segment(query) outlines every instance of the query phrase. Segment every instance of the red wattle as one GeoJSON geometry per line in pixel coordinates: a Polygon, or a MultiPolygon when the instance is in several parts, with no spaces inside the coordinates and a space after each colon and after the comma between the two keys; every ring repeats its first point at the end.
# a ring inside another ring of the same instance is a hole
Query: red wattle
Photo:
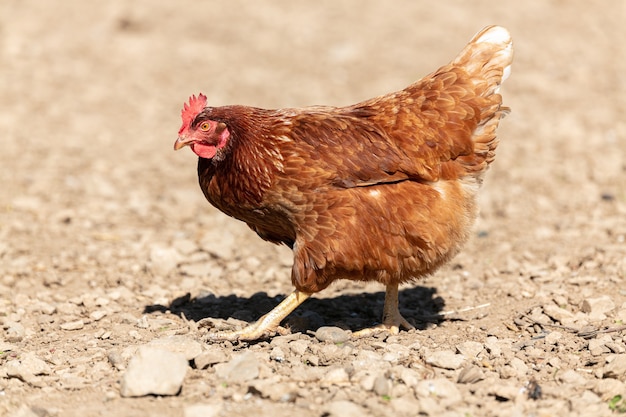
{"type": "Polygon", "coordinates": [[[197,142],[190,145],[193,152],[197,154],[200,158],[211,159],[215,156],[217,151],[216,146],[212,145],[207,145],[197,142]]]}

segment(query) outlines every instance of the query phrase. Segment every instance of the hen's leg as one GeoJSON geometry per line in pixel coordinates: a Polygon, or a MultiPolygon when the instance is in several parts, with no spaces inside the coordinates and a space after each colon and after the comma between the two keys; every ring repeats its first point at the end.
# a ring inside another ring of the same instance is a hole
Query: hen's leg
{"type": "Polygon", "coordinates": [[[295,290],[289,295],[283,301],[268,313],[263,316],[254,323],[238,331],[214,333],[209,333],[207,339],[216,341],[223,340],[236,341],[234,340],[251,341],[257,340],[272,333],[276,332],[280,322],[311,295],[297,290],[295,290]]]}
{"type": "Polygon", "coordinates": [[[386,285],[386,292],[383,313],[382,324],[375,327],[361,330],[353,333],[353,337],[361,337],[370,336],[381,331],[387,331],[392,334],[398,334],[401,327],[402,329],[409,330],[414,329],[414,326],[412,325],[400,314],[398,306],[398,283],[386,285]]]}

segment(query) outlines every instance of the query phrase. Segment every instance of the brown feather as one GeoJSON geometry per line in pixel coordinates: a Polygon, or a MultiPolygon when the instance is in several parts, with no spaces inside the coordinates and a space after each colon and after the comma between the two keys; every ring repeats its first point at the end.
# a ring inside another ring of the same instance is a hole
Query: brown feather
{"type": "Polygon", "coordinates": [[[201,188],[209,201],[223,212],[245,222],[265,240],[289,245],[294,251],[292,282],[298,290],[310,293],[322,290],[336,279],[373,280],[388,284],[408,281],[432,272],[459,251],[477,214],[475,195],[485,170],[493,160],[498,142],[494,133],[499,121],[507,112],[497,91],[512,58],[510,39],[489,39],[494,34],[487,29],[476,36],[454,61],[402,90],[343,108],[323,107],[269,110],[240,106],[206,108],[195,120],[209,119],[225,123],[231,134],[230,143],[211,160],[199,159],[198,171],[201,188]]]}

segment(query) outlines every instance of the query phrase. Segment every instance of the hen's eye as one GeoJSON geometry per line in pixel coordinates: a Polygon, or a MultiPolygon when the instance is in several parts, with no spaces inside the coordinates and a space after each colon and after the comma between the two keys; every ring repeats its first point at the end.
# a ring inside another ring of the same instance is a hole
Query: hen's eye
{"type": "Polygon", "coordinates": [[[203,131],[208,131],[210,128],[210,124],[208,122],[204,122],[200,125],[200,129],[203,131]]]}

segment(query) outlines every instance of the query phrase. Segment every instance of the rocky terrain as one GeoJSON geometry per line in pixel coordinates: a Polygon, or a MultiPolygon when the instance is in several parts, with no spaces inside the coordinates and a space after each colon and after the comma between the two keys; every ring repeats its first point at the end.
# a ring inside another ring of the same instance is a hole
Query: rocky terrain
{"type": "Polygon", "coordinates": [[[75,416],[370,416],[606,416],[626,414],[626,102],[625,2],[608,0],[602,8],[585,1],[443,2],[279,1],[154,2],[113,0],[108,2],[3,0],[0,8],[0,414],[14,417],[75,416]],[[340,282],[304,303],[284,324],[285,334],[256,343],[207,343],[208,331],[238,327],[263,315],[290,292],[290,250],[265,243],[243,225],[210,208],[197,186],[194,155],[187,151],[173,153],[181,106],[190,94],[204,92],[212,105],[239,103],[265,107],[343,105],[401,88],[450,60],[479,29],[496,22],[512,32],[517,50],[512,75],[501,91],[513,112],[501,123],[499,153],[482,189],[481,215],[467,248],[437,274],[400,290],[401,311],[418,329],[400,334],[354,339],[350,333],[379,322],[384,297],[381,285],[340,282]]]}

